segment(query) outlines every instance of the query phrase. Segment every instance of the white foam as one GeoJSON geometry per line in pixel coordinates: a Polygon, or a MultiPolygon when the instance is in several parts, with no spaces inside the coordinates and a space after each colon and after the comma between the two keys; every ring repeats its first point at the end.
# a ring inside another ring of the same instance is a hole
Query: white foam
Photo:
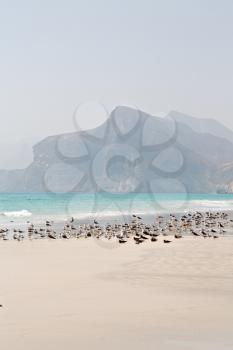
{"type": "Polygon", "coordinates": [[[0,213],[0,215],[8,217],[29,217],[33,214],[30,211],[26,210],[21,210],[19,211],[9,211],[0,213]]]}

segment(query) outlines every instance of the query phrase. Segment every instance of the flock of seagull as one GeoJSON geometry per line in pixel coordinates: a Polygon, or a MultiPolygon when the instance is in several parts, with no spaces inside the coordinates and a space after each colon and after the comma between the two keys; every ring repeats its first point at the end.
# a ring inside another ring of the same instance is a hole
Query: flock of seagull
{"type": "Polygon", "coordinates": [[[104,238],[108,240],[115,239],[121,244],[127,243],[131,238],[136,244],[140,244],[146,241],[157,242],[160,235],[165,243],[171,243],[175,239],[180,239],[185,235],[193,235],[198,237],[211,238],[218,238],[226,232],[227,228],[233,225],[233,220],[229,218],[228,214],[224,212],[219,212],[215,213],[211,212],[196,212],[187,214],[180,216],[172,214],[165,216],[157,216],[152,224],[145,224],[140,216],[136,215],[132,215],[130,222],[122,224],[112,224],[100,225],[98,221],[94,220],[92,224],[81,224],[75,223],[74,217],[66,223],[60,232],[55,232],[53,221],[46,221],[44,227],[36,228],[34,224],[29,222],[26,230],[13,228],[13,232],[6,228],[0,229],[0,239],[5,240],[13,239],[18,241],[22,241],[26,238],[31,240],[34,239],[43,239],[47,238],[53,240],[57,239],[86,238],[92,237],[98,239],[104,238]]]}

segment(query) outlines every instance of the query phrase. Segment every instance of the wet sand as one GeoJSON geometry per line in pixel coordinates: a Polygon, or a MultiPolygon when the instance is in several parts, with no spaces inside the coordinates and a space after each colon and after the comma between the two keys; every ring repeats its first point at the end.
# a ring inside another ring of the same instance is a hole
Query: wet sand
{"type": "Polygon", "coordinates": [[[103,245],[92,239],[58,241],[40,240],[18,242],[12,241],[0,242],[0,260],[2,268],[0,282],[0,302],[3,306],[0,310],[0,344],[2,350],[50,350],[135,349],[220,350],[233,349],[233,237],[222,237],[218,239],[197,237],[186,237],[166,245],[161,240],[155,243],[147,242],[136,246],[132,241],[125,245],[110,243],[103,245]]]}

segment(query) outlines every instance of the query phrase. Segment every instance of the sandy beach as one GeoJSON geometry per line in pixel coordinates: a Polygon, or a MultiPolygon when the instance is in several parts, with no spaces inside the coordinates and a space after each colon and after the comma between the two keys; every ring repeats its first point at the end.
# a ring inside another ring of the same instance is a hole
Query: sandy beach
{"type": "Polygon", "coordinates": [[[81,240],[55,241],[41,240],[17,242],[13,241],[1,242],[0,247],[1,276],[0,289],[0,302],[3,306],[0,310],[1,350],[45,350],[108,349],[134,349],[225,350],[233,348],[232,324],[233,320],[233,237],[222,237],[217,240],[191,237],[186,237],[167,246],[158,241],[154,244],[146,242],[138,247],[131,242],[127,245],[108,245],[104,247],[95,240],[81,240]]]}

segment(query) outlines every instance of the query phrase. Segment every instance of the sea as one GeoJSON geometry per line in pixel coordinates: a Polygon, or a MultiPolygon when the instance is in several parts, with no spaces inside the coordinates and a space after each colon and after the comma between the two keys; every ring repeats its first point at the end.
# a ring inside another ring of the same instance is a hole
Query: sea
{"type": "Polygon", "coordinates": [[[197,211],[231,211],[233,208],[233,194],[195,194],[153,193],[129,193],[125,194],[107,193],[31,193],[2,193],[0,196],[0,227],[7,225],[25,224],[30,222],[37,223],[44,223],[46,219],[58,222],[65,222],[73,218],[81,223],[90,222],[94,219],[104,223],[109,222],[127,222],[133,214],[141,215],[144,220],[149,222],[158,215],[170,213],[187,213],[197,211]]]}

